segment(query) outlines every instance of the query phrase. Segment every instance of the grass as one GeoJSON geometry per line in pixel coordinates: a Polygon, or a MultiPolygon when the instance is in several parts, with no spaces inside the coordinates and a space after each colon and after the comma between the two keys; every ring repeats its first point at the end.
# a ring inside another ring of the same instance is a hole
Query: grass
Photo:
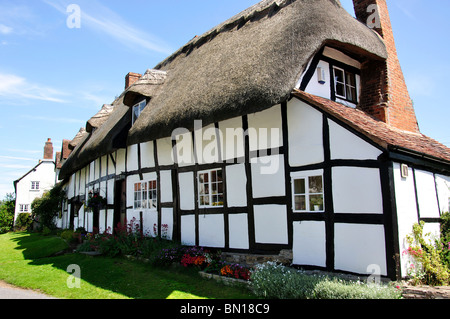
{"type": "Polygon", "coordinates": [[[93,257],[75,253],[55,256],[56,253],[67,248],[66,242],[59,237],[45,236],[40,234],[20,232],[0,235],[0,279],[14,285],[39,291],[58,298],[67,299],[241,299],[256,298],[249,291],[242,288],[225,286],[212,281],[201,278],[196,271],[176,267],[169,269],[156,268],[144,263],[121,258],[93,257]],[[69,288],[67,284],[70,275],[67,271],[67,267],[74,264],[79,266],[81,270],[81,288],[69,288]]]}

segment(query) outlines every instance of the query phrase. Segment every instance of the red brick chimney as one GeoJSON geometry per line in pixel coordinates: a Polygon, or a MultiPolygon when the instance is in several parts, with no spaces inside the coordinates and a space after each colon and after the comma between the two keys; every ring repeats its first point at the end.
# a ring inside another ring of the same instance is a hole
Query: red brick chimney
{"type": "Polygon", "coordinates": [[[413,105],[409,94],[401,67],[399,62],[387,5],[386,0],[353,0],[354,7],[356,16],[359,21],[374,29],[384,40],[388,54],[387,60],[382,62],[368,62],[363,65],[362,72],[362,89],[360,105],[361,109],[392,126],[402,130],[414,132],[419,132],[419,128],[413,105]]]}
{"type": "Polygon", "coordinates": [[[127,89],[137,81],[143,75],[136,73],[130,72],[126,75],[125,80],[125,90],[127,89]]]}
{"type": "Polygon", "coordinates": [[[43,159],[46,160],[53,160],[53,145],[50,138],[49,137],[46,143],[45,142],[44,151],[44,155],[43,159]]]}

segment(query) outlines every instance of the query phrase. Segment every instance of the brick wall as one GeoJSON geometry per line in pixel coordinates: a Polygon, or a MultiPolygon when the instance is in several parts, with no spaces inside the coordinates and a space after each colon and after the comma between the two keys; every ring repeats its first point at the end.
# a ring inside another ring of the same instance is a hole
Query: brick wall
{"type": "Polygon", "coordinates": [[[135,83],[142,75],[137,73],[130,72],[126,75],[125,80],[125,89],[126,89],[135,83]]]}
{"type": "Polygon", "coordinates": [[[374,24],[378,21],[373,29],[383,37],[388,53],[388,57],[386,61],[378,62],[371,61],[364,64],[362,70],[362,90],[360,107],[366,112],[391,125],[402,130],[415,132],[419,132],[419,129],[415,113],[400,64],[398,57],[391,23],[386,0],[353,0],[356,16],[358,20],[364,23],[372,22],[374,24]],[[370,5],[376,5],[376,11],[367,10],[370,5]],[[375,17],[371,22],[367,19],[375,17]]]}

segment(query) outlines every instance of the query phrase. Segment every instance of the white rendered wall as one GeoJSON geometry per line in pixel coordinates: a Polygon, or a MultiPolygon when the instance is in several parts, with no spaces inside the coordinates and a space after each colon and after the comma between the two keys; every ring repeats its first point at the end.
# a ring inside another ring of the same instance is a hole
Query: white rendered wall
{"type": "Polygon", "coordinates": [[[118,151],[117,149],[116,164],[116,174],[118,174],[118,175],[124,172],[125,172],[126,168],[125,167],[125,160],[126,150],[124,149],[119,149],[118,151]]]}
{"type": "Polygon", "coordinates": [[[35,198],[39,198],[43,195],[45,191],[49,190],[53,187],[55,183],[55,179],[54,164],[52,161],[44,161],[32,171],[24,177],[17,183],[16,188],[16,201],[15,214],[14,221],[20,213],[20,205],[29,205],[29,212],[31,212],[31,204],[35,198]],[[39,190],[31,190],[31,181],[39,182],[39,190]]]}
{"type": "Polygon", "coordinates": [[[198,164],[210,164],[219,162],[220,149],[219,147],[222,143],[222,134],[218,133],[216,129],[215,130],[215,125],[211,124],[211,125],[198,129],[194,131],[195,145],[195,154],[198,164]]]}
{"type": "Polygon", "coordinates": [[[293,230],[294,234],[293,241],[293,264],[302,265],[311,265],[321,267],[326,267],[326,243],[325,222],[307,221],[293,222],[293,230]]]}
{"type": "Polygon", "coordinates": [[[287,110],[289,142],[289,159],[290,165],[294,167],[324,162],[323,139],[323,120],[322,113],[316,110],[312,107],[297,99],[292,99],[288,104],[287,110]]]}
{"type": "Polygon", "coordinates": [[[185,245],[194,246],[195,244],[195,216],[193,215],[184,215],[186,216],[181,216],[181,243],[185,245]]]}
{"type": "Polygon", "coordinates": [[[376,160],[382,153],[380,150],[366,142],[362,139],[336,123],[332,120],[328,120],[329,128],[330,141],[331,159],[345,159],[368,160],[376,160]]]}
{"type": "Polygon", "coordinates": [[[435,179],[433,173],[428,172],[419,170],[415,170],[415,175],[417,192],[417,196],[419,208],[420,218],[439,218],[440,214],[439,210],[436,190],[435,179]]]}
{"type": "Polygon", "coordinates": [[[164,238],[168,240],[172,240],[173,236],[173,224],[174,219],[173,208],[161,208],[161,236],[164,238]],[[163,225],[167,225],[166,229],[164,229],[163,225]]]}
{"type": "Polygon", "coordinates": [[[313,94],[327,99],[331,99],[330,82],[330,72],[329,63],[321,60],[319,62],[314,74],[305,89],[305,92],[313,94]],[[325,82],[324,84],[318,83],[318,68],[321,68],[324,72],[322,73],[326,76],[324,78],[325,82]]]}
{"type": "Polygon", "coordinates": [[[450,176],[438,175],[436,175],[436,184],[438,195],[440,209],[441,213],[450,212],[450,176]]]}
{"type": "Polygon", "coordinates": [[[251,114],[248,115],[248,130],[250,151],[277,148],[283,145],[283,140],[281,126],[282,128],[281,105],[277,105],[260,112],[251,114]]]}
{"type": "Polygon", "coordinates": [[[253,198],[259,198],[279,196],[285,196],[285,184],[284,155],[272,155],[270,156],[255,158],[251,159],[251,166],[253,193],[253,198]]]}
{"type": "Polygon", "coordinates": [[[401,165],[398,163],[394,163],[393,170],[395,191],[395,195],[397,211],[398,229],[401,271],[402,277],[406,276],[409,265],[408,258],[401,253],[409,247],[406,241],[406,235],[411,234],[414,224],[418,222],[418,216],[415,191],[413,171],[410,167],[408,170],[408,178],[403,178],[401,174],[401,165]]]}
{"type": "Polygon", "coordinates": [[[161,166],[174,164],[173,157],[172,140],[169,136],[168,138],[165,138],[157,140],[157,146],[158,164],[161,166]]]}
{"type": "Polygon", "coordinates": [[[369,168],[347,167],[335,167],[332,169],[333,191],[333,200],[335,213],[358,213],[383,214],[383,201],[382,197],[380,176],[379,169],[369,168]]]}
{"type": "Polygon", "coordinates": [[[248,218],[247,213],[241,214],[229,214],[229,247],[232,249],[249,249],[248,218]]]}
{"type": "Polygon", "coordinates": [[[199,246],[221,248],[225,247],[224,220],[224,216],[225,215],[220,214],[209,215],[199,215],[199,246]]]}
{"type": "Polygon", "coordinates": [[[153,141],[149,142],[148,142],[140,144],[141,162],[141,167],[144,168],[150,168],[155,166],[154,156],[154,152],[153,141]]]}
{"type": "Polygon", "coordinates": [[[237,158],[242,158],[245,156],[244,143],[244,132],[242,126],[242,117],[238,117],[232,119],[226,120],[219,123],[219,129],[222,135],[222,140],[221,149],[222,159],[225,161],[231,160],[237,158]]]}
{"type": "Polygon", "coordinates": [[[137,144],[133,145],[128,146],[127,155],[127,164],[126,162],[127,167],[127,171],[134,171],[138,170],[138,153],[137,144]]]}
{"type": "Polygon", "coordinates": [[[166,203],[173,202],[172,185],[172,172],[170,171],[160,171],[160,182],[161,192],[160,190],[161,196],[161,201],[162,203],[166,203]]]}
{"type": "Polygon", "coordinates": [[[245,164],[235,164],[237,165],[226,166],[226,187],[227,201],[228,207],[247,207],[247,191],[246,189],[247,185],[247,181],[245,168],[245,164]]]}
{"type": "Polygon", "coordinates": [[[347,271],[362,274],[373,274],[374,266],[379,268],[380,275],[385,276],[387,275],[385,240],[384,226],[378,225],[347,224],[335,224],[335,270],[347,271]]]}
{"type": "Polygon", "coordinates": [[[179,181],[180,208],[183,210],[191,210],[195,209],[195,198],[198,197],[194,193],[194,172],[188,172],[186,173],[180,173],[178,177],[179,181]]]}
{"type": "Polygon", "coordinates": [[[288,244],[288,236],[287,229],[288,231],[287,218],[287,210],[285,205],[255,205],[254,208],[255,232],[255,240],[257,243],[268,244],[288,244]]]}

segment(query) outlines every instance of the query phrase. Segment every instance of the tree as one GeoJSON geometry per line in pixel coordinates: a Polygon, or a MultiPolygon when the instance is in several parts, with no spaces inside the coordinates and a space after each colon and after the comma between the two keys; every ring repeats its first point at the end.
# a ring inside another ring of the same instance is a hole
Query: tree
{"type": "Polygon", "coordinates": [[[46,227],[52,230],[56,228],[55,222],[55,218],[58,214],[60,212],[62,203],[66,195],[60,184],[56,184],[50,191],[44,193],[43,196],[34,200],[31,205],[33,219],[39,222],[42,229],[46,227]]]}
{"type": "Polygon", "coordinates": [[[15,206],[15,195],[12,193],[8,194],[7,194],[5,199],[1,201],[0,202],[0,234],[5,233],[11,230],[13,226],[14,222],[15,206]]]}

